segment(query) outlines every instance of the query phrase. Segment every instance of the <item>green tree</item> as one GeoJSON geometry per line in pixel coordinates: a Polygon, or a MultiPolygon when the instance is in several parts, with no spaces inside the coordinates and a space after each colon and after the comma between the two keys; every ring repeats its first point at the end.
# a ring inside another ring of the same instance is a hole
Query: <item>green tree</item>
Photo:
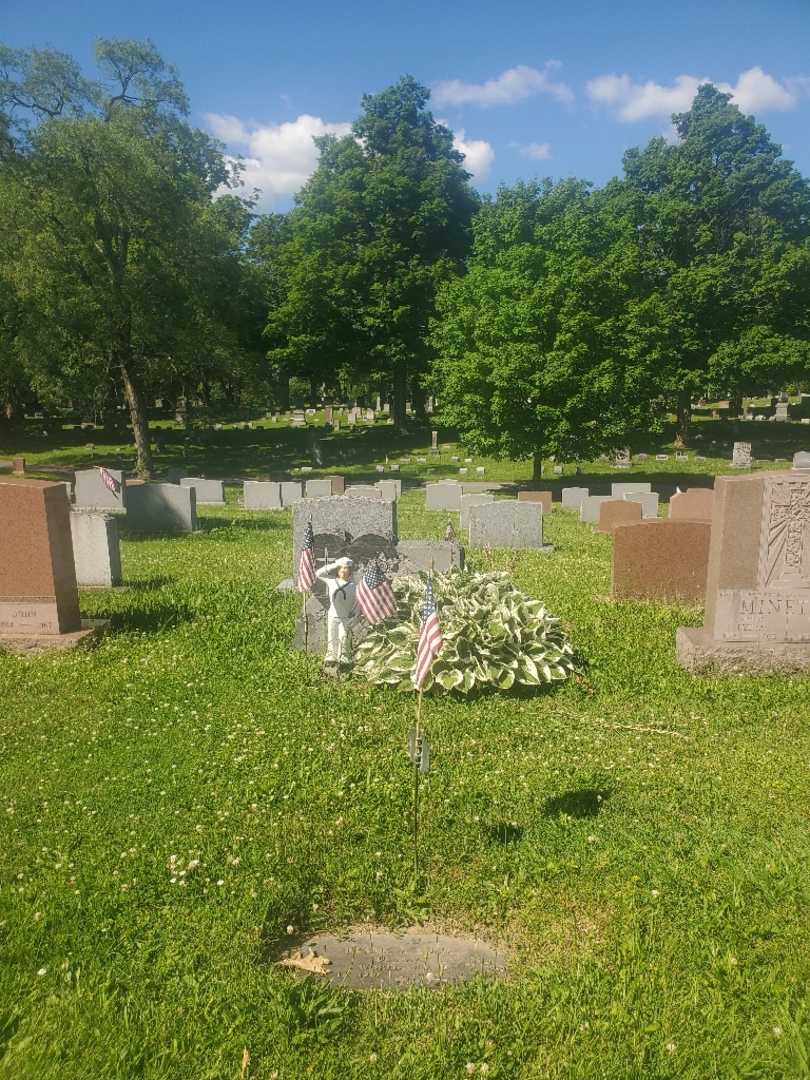
{"type": "Polygon", "coordinates": [[[625,332],[625,308],[638,300],[641,284],[633,223],[617,212],[612,200],[578,180],[521,184],[499,190],[496,200],[486,202],[474,220],[474,248],[467,272],[441,287],[432,336],[438,356],[433,374],[445,422],[457,428],[467,446],[482,453],[517,459],[534,458],[534,478],[539,477],[544,455],[568,461],[627,443],[637,431],[657,427],[661,405],[653,377],[625,332]]]}
{"type": "Polygon", "coordinates": [[[349,137],[319,139],[320,164],[297,198],[289,223],[290,237],[281,259],[286,271],[282,302],[269,314],[267,334],[273,343],[270,358],[313,376],[342,369],[358,381],[364,378],[387,379],[393,391],[394,422],[404,424],[408,386],[418,399],[431,353],[428,331],[438,285],[460,269],[469,246],[469,224],[478,202],[449,129],[437,123],[427,108],[430,92],[408,75],[379,94],[363,97],[363,109],[349,137]]]}
{"type": "Polygon", "coordinates": [[[662,385],[677,412],[680,437],[686,439],[692,398],[714,390],[736,393],[755,392],[793,380],[804,362],[810,330],[807,302],[810,285],[810,185],[781,153],[764,128],[731,104],[729,96],[708,85],[701,86],[689,111],[672,117],[678,140],[671,144],[658,137],[643,150],[631,150],[624,157],[624,180],[615,185],[614,199],[634,221],[648,285],[646,298],[629,313],[628,331],[645,344],[649,361],[659,368],[662,385]],[[751,353],[766,343],[767,363],[753,362],[751,353]]]}
{"type": "Polygon", "coordinates": [[[0,229],[17,247],[10,275],[27,311],[36,313],[24,336],[34,347],[26,351],[40,379],[64,379],[75,368],[89,368],[97,380],[118,379],[129,409],[140,474],[149,475],[152,469],[144,393],[159,371],[164,381],[189,368],[193,346],[209,342],[216,321],[212,300],[217,294],[216,257],[230,252],[231,232],[211,204],[213,193],[232,178],[218,143],[183,123],[187,99],[173,69],[164,63],[150,43],[101,41],[95,47],[101,79],[84,80],[73,61],[59,53],[2,49],[0,53],[0,106],[11,118],[17,146],[3,160],[9,196],[0,209],[0,229]]]}

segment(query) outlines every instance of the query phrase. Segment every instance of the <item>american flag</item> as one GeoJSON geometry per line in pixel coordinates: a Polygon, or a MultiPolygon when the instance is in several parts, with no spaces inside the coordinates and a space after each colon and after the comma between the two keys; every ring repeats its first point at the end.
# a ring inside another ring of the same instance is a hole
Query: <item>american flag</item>
{"type": "Polygon", "coordinates": [[[375,625],[396,612],[396,602],[390,582],[387,580],[378,560],[374,560],[367,568],[357,589],[356,596],[356,603],[367,622],[371,625],[375,625]]]}
{"type": "Polygon", "coordinates": [[[297,590],[302,593],[310,592],[315,582],[314,545],[314,537],[311,520],[307,525],[304,536],[304,540],[299,562],[297,584],[297,590]]]}
{"type": "Polygon", "coordinates": [[[432,581],[429,577],[427,584],[423,606],[421,610],[422,626],[417,648],[416,663],[413,678],[414,684],[417,690],[421,690],[430,671],[433,661],[441,649],[443,642],[432,585],[432,581]]]}
{"type": "Polygon", "coordinates": [[[110,471],[103,466],[99,467],[102,483],[117,497],[119,497],[121,492],[121,482],[115,478],[110,471]]]}

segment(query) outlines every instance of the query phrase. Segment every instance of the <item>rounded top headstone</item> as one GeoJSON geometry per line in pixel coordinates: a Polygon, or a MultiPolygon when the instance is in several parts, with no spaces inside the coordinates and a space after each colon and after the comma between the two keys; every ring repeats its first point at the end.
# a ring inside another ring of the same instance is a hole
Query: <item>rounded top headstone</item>
{"type": "Polygon", "coordinates": [[[810,471],[810,452],[806,451],[802,451],[795,454],[793,460],[793,469],[797,471],[810,471]]]}

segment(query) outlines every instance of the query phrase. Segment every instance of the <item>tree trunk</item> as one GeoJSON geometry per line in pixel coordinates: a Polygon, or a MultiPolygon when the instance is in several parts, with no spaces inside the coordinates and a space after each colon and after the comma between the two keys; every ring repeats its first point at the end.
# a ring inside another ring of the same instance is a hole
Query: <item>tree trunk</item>
{"type": "Polygon", "coordinates": [[[289,373],[284,373],[279,380],[277,390],[278,403],[280,411],[285,412],[289,410],[290,402],[289,373]]]}
{"type": "Polygon", "coordinates": [[[532,459],[532,481],[538,481],[542,479],[543,461],[543,457],[541,452],[535,452],[532,459]]]}
{"type": "Polygon", "coordinates": [[[681,390],[678,395],[676,409],[676,444],[680,447],[685,447],[688,443],[691,420],[691,393],[687,390],[681,390]]]}
{"type": "Polygon", "coordinates": [[[395,362],[393,373],[393,389],[391,414],[397,428],[404,428],[406,420],[407,376],[407,363],[403,358],[395,362]]]}
{"type": "Polygon", "coordinates": [[[414,386],[412,389],[412,407],[415,414],[420,420],[425,420],[427,415],[425,408],[427,395],[421,386],[414,386]]]}
{"type": "Polygon", "coordinates": [[[139,387],[133,378],[130,369],[122,359],[119,364],[126,397],[129,408],[136,451],[136,474],[143,479],[150,479],[153,474],[153,466],[147,416],[142,393],[139,387]]]}

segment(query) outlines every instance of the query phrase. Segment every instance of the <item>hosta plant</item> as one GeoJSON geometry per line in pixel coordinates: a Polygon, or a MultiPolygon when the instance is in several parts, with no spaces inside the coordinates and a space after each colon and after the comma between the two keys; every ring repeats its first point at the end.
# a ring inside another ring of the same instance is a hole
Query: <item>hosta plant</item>
{"type": "MultiPolygon", "coordinates": [[[[425,685],[466,694],[481,688],[508,690],[517,685],[537,687],[569,678],[574,670],[573,650],[557,618],[550,614],[541,601],[529,598],[515,587],[505,572],[478,572],[470,570],[457,570],[432,576],[444,643],[425,685]]],[[[420,614],[428,575],[423,573],[394,579],[393,587],[397,602],[397,614],[371,630],[356,651],[355,673],[373,683],[414,690],[412,675],[421,625],[420,614]]]]}

